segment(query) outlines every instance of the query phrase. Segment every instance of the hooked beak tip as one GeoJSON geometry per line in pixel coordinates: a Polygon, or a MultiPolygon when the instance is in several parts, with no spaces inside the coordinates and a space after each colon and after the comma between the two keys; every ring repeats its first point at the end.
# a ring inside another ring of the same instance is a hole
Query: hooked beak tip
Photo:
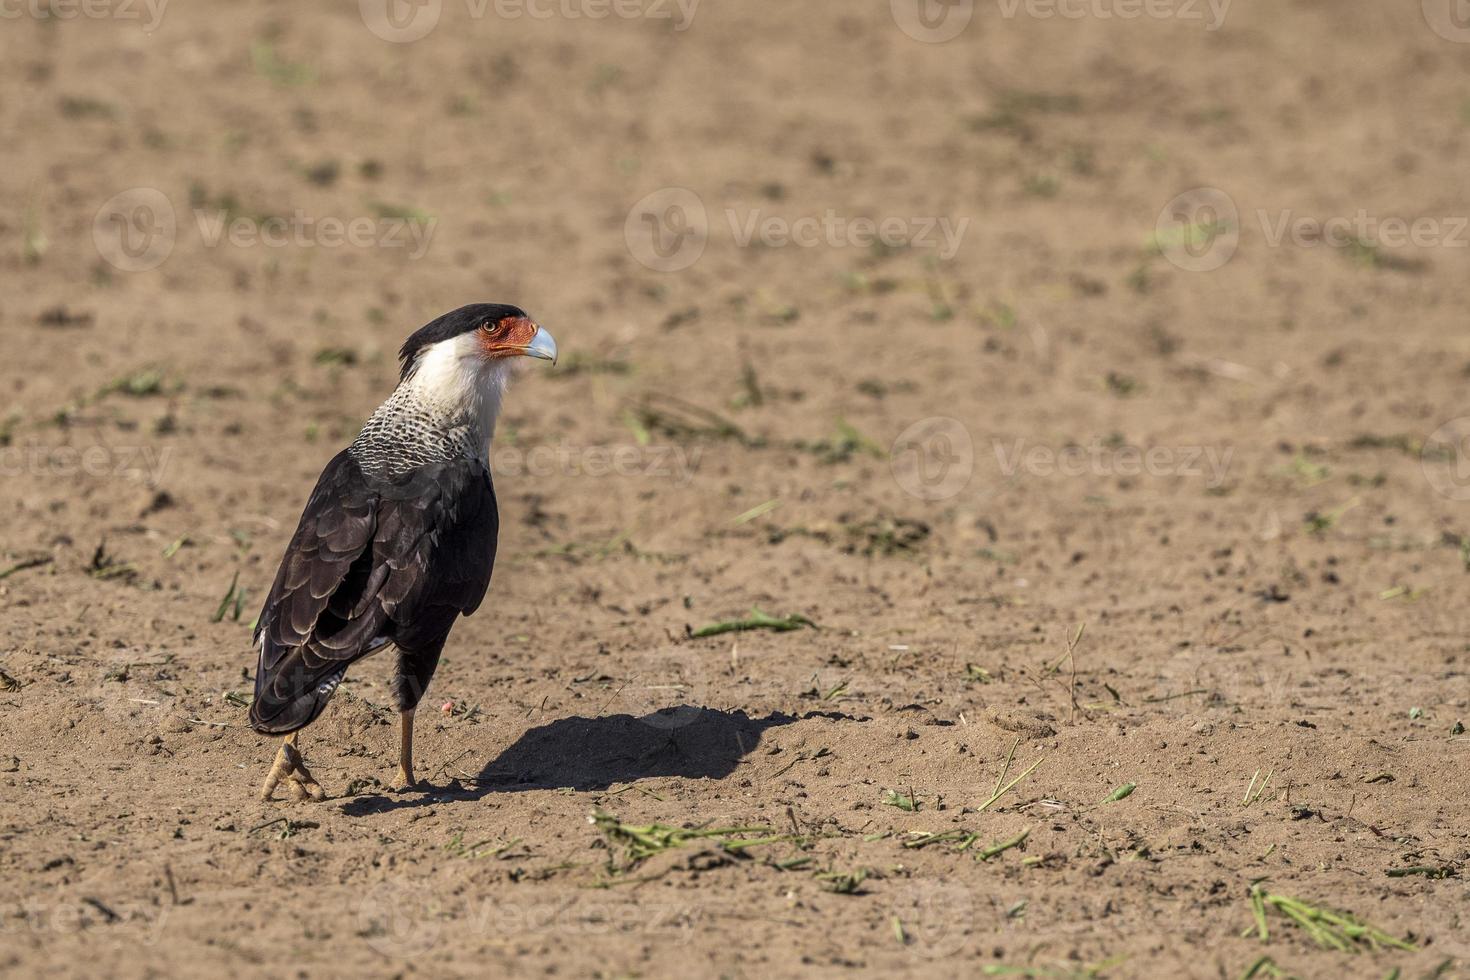
{"type": "Polygon", "coordinates": [[[538,326],[535,334],[525,350],[527,356],[550,360],[555,366],[558,356],[557,344],[551,334],[543,328],[538,326]]]}

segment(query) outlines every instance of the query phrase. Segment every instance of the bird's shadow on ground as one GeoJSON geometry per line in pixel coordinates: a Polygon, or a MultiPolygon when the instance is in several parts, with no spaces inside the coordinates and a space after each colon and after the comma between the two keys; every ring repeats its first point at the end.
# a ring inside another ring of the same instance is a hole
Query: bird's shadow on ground
{"type": "Polygon", "coordinates": [[[739,711],[730,712],[684,705],[639,718],[624,714],[589,718],[562,718],[529,730],[467,782],[440,775],[401,795],[363,795],[352,798],[342,808],[347,815],[361,816],[445,802],[477,800],[491,794],[543,789],[603,790],[615,785],[653,777],[707,778],[718,779],[732,774],[742,759],[758,749],[765,731],[813,716],[778,713],[755,719],[739,711]]]}

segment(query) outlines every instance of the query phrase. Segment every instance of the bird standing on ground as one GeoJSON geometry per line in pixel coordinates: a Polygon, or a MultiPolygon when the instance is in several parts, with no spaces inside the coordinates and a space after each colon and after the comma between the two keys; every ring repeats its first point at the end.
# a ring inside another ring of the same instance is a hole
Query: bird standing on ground
{"type": "Polygon", "coordinates": [[[355,441],[328,463],[307,503],[263,607],[253,638],[259,656],[249,723],[259,733],[286,736],[260,793],[269,800],[282,780],[289,779],[297,799],[324,799],[325,792],[306,768],[296,743],[298,733],[320,715],[351,664],[391,643],[398,651],[390,689],[401,720],[400,765],[395,789],[413,787],[412,743],[414,710],[426,690],[454,621],[478,608],[492,576],[499,517],[489,467],[489,445],[513,362],[521,355],[556,361],[555,340],[516,306],[477,303],[443,315],[412,334],[400,350],[401,379],[393,394],[375,411],[355,441]]]}

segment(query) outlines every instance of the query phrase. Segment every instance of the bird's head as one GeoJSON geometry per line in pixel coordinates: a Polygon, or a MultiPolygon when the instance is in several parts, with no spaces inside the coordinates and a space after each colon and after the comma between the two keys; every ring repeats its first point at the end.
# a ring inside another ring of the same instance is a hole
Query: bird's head
{"type": "Polygon", "coordinates": [[[503,304],[472,304],[443,315],[413,333],[400,349],[401,381],[407,381],[424,367],[481,373],[499,373],[515,357],[526,356],[556,361],[557,347],[552,335],[536,324],[521,308],[503,304]]]}
{"type": "Polygon", "coordinates": [[[502,304],[472,304],[443,315],[414,332],[400,349],[401,372],[400,389],[410,387],[417,400],[456,416],[466,412],[488,414],[484,421],[491,426],[512,367],[522,356],[556,361],[558,348],[553,337],[518,307],[502,304]]]}

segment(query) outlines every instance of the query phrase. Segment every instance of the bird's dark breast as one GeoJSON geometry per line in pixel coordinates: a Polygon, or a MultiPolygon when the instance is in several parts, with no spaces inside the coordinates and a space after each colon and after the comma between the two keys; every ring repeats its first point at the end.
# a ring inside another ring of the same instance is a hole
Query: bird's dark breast
{"type": "Polygon", "coordinates": [[[251,725],[262,733],[288,733],[312,722],[320,713],[349,665],[392,641],[405,653],[439,648],[458,616],[473,613],[484,598],[493,567],[499,523],[490,474],[480,460],[464,457],[390,469],[361,461],[357,445],[336,455],[322,473],[289,544],[263,608],[255,636],[259,652],[251,725]]]}

